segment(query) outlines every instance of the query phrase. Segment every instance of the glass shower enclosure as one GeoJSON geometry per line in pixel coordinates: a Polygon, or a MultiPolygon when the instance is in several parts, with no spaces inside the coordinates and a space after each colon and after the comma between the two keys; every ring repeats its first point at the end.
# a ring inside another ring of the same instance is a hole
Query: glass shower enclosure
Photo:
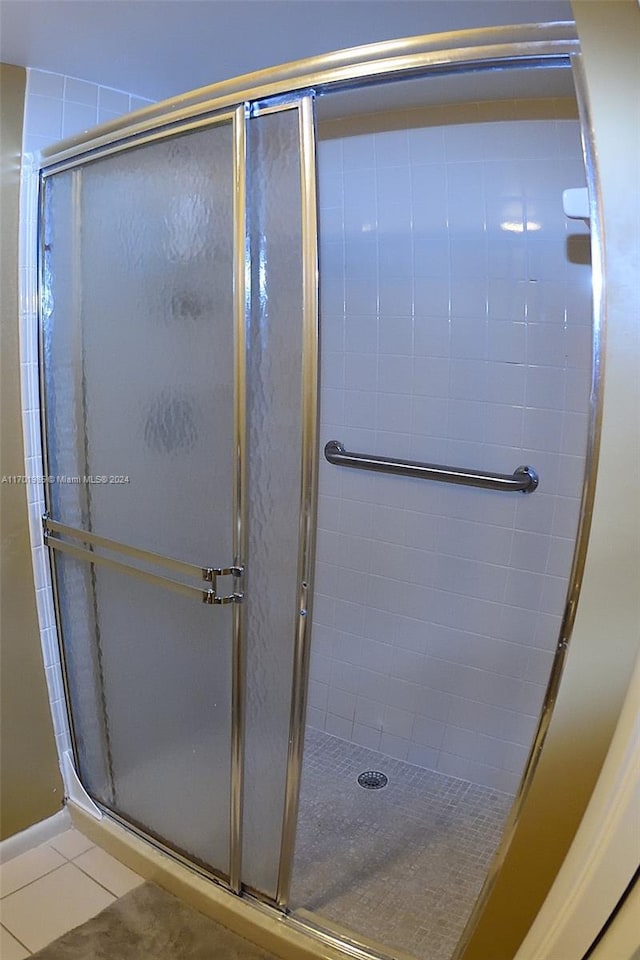
{"type": "MultiPolygon", "coordinates": [[[[496,817],[479,877],[485,880],[515,793],[520,797],[532,768],[525,755],[540,744],[571,623],[562,616],[576,542],[582,473],[592,438],[587,420],[592,352],[544,358],[530,278],[493,271],[504,303],[527,280],[531,351],[517,356],[476,355],[493,319],[512,353],[526,333],[526,309],[513,330],[497,314],[476,318],[470,305],[480,277],[451,275],[443,308],[423,305],[436,293],[442,242],[478,267],[462,206],[474,207],[473,190],[438,226],[438,177],[461,175],[450,165],[469,157],[429,153],[432,148],[467,151],[455,120],[469,121],[461,77],[488,91],[478,98],[494,105],[474,119],[520,121],[514,104],[498,117],[510,77],[538,76],[533,115],[558,94],[552,77],[570,76],[577,43],[567,25],[468,32],[444,48],[436,37],[408,41],[393,57],[385,47],[365,48],[205,89],[49,153],[41,169],[40,231],[41,401],[47,508],[43,523],[50,559],[75,766],[85,791],[102,810],[204,876],[331,943],[366,957],[403,949],[432,960],[419,943],[390,928],[373,932],[366,915],[330,907],[329,891],[314,887],[304,869],[335,855],[322,787],[322,763],[346,769],[342,748],[376,750],[403,779],[409,772],[443,824],[443,789],[453,810],[472,780],[494,793],[496,817]],[[455,685],[491,673],[501,652],[510,654],[512,697],[526,693],[525,663],[538,663],[535,717],[522,725],[501,780],[483,781],[467,725],[433,713],[488,699],[455,685]],[[541,559],[510,567],[516,544],[530,548],[546,515],[563,545],[553,552],[556,599],[536,609],[554,643],[536,644],[526,579],[543,591],[541,559]],[[482,451],[459,425],[461,416],[493,402],[488,383],[510,390],[508,440],[486,434],[482,451]],[[553,382],[561,398],[559,438],[549,451],[522,436],[528,406],[536,423],[550,419],[523,392],[553,382]],[[405,158],[433,180],[416,207],[402,200],[402,146],[415,141],[426,154],[405,158]],[[480,569],[467,537],[475,519],[468,511],[483,513],[491,532],[490,575],[480,569]],[[456,672],[434,646],[459,640],[474,634],[473,658],[456,672]],[[472,365],[486,387],[482,396],[446,394],[443,377],[461,387],[472,365]],[[397,699],[418,693],[418,670],[427,670],[428,706],[397,699]],[[581,433],[562,448],[562,424],[580,413],[581,433]],[[409,89],[417,106],[430,89],[429,116],[409,117],[409,89]],[[353,204],[371,180],[374,216],[353,204]],[[570,516],[552,525],[558,498],[572,501],[570,516]],[[376,178],[376,157],[388,149],[390,170],[376,178]],[[517,649],[518,615],[532,642],[517,649]],[[406,376],[420,380],[407,407],[406,376]],[[434,661],[450,686],[436,690],[434,661]],[[463,553],[442,545],[454,531],[463,553]],[[457,214],[464,221],[453,241],[450,229],[457,214]],[[556,480],[570,466],[577,483],[556,480]],[[413,136],[386,137],[406,124],[413,136]],[[444,110],[457,83],[457,106],[444,110]],[[382,96],[392,123],[380,120],[382,96]]],[[[394,857],[372,839],[346,863],[334,858],[339,883],[372,900],[359,883],[370,853],[384,876],[394,857]]],[[[498,264],[519,257],[527,221],[513,197],[508,229],[497,225],[491,255],[498,264]]],[[[367,813],[347,802],[334,826],[347,837],[367,813]]],[[[407,807],[401,847],[428,829],[407,807]]],[[[554,149],[562,148],[561,116],[546,114],[554,149]]],[[[458,937],[470,915],[479,885],[459,910],[458,937]]],[[[580,344],[592,334],[589,320],[580,319],[580,344]]],[[[436,957],[452,956],[451,931],[436,957]]],[[[375,791],[367,792],[372,824],[376,824],[375,791]]],[[[435,909],[427,889],[418,909],[435,909]]],[[[560,328],[572,327],[564,306],[560,328]]],[[[541,264],[550,254],[533,245],[541,264]]]]}

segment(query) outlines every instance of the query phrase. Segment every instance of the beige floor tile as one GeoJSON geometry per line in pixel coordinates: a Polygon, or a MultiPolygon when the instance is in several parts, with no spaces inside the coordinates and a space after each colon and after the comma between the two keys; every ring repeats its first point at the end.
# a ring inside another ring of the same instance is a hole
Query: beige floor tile
{"type": "Polygon", "coordinates": [[[94,846],[93,842],[87,838],[79,831],[75,829],[71,829],[66,831],[49,841],[50,845],[67,859],[71,860],[82,854],[94,846]]]}
{"type": "Polygon", "coordinates": [[[47,844],[43,844],[0,865],[0,896],[5,897],[35,880],[47,874],[65,863],[64,858],[47,844]]]}
{"type": "Polygon", "coordinates": [[[0,927],[0,957],[3,960],[23,960],[27,958],[31,955],[4,927],[0,927]]]}
{"type": "Polygon", "coordinates": [[[116,899],[70,862],[2,900],[2,924],[31,951],[37,951],[63,934],[94,916],[116,899]]]}
{"type": "Polygon", "coordinates": [[[74,860],[74,864],[84,871],[113,894],[118,897],[122,896],[137,886],[144,882],[142,878],[96,845],[90,850],[74,860]]]}

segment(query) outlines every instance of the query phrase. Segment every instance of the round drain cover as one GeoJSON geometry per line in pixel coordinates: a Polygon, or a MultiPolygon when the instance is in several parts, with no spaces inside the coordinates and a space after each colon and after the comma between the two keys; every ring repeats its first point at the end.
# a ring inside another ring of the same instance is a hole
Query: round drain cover
{"type": "Polygon", "coordinates": [[[358,776],[358,781],[359,785],[367,789],[379,789],[384,787],[388,782],[387,776],[381,772],[377,771],[365,771],[358,776]]]}

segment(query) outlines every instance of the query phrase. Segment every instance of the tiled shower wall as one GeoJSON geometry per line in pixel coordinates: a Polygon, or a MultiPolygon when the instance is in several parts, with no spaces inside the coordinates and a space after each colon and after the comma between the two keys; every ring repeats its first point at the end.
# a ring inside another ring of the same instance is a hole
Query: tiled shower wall
{"type": "MultiPolygon", "coordinates": [[[[21,184],[20,263],[20,333],[23,427],[27,477],[39,479],[43,475],[39,420],[36,278],[37,180],[33,159],[38,151],[68,137],[142,107],[152,102],[125,92],[50,72],[28,69],[23,139],[23,160],[21,184]]],[[[29,519],[33,549],[33,563],[37,605],[46,674],[57,746],[60,755],[70,748],[69,733],[64,696],[47,555],[43,545],[41,518],[44,511],[44,493],[42,482],[32,482],[27,485],[29,519]]]]}
{"type": "Polygon", "coordinates": [[[308,724],[397,758],[507,791],[516,790],[534,733],[556,645],[574,546],[585,459],[591,362],[591,279],[587,227],[563,217],[562,190],[585,184],[578,120],[573,100],[473,103],[327,121],[319,127],[319,184],[321,247],[321,448],[332,438],[354,451],[509,473],[522,464],[531,464],[541,477],[535,494],[493,492],[341,468],[321,461],[317,566],[308,724]]]}

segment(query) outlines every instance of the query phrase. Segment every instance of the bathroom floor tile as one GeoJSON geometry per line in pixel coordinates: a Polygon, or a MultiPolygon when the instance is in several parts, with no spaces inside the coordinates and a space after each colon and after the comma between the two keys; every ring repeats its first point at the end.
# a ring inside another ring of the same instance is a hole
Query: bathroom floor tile
{"type": "Polygon", "coordinates": [[[67,859],[71,861],[94,846],[93,842],[86,837],[78,830],[72,828],[68,830],[49,841],[50,845],[67,859]]]}
{"type": "Polygon", "coordinates": [[[0,957],[4,960],[23,960],[31,955],[29,951],[24,948],[4,927],[0,927],[0,957]]]}
{"type": "Polygon", "coordinates": [[[63,865],[66,861],[57,851],[47,844],[43,844],[0,865],[0,896],[5,897],[63,865]]]}
{"type": "Polygon", "coordinates": [[[137,874],[111,856],[106,851],[96,846],[74,859],[74,864],[116,896],[120,897],[145,881],[137,874]]]}
{"type": "Polygon", "coordinates": [[[67,863],[57,869],[20,890],[4,898],[1,904],[3,925],[31,951],[37,951],[63,934],[94,916],[117,899],[92,880],[72,863],[67,863]]]}

